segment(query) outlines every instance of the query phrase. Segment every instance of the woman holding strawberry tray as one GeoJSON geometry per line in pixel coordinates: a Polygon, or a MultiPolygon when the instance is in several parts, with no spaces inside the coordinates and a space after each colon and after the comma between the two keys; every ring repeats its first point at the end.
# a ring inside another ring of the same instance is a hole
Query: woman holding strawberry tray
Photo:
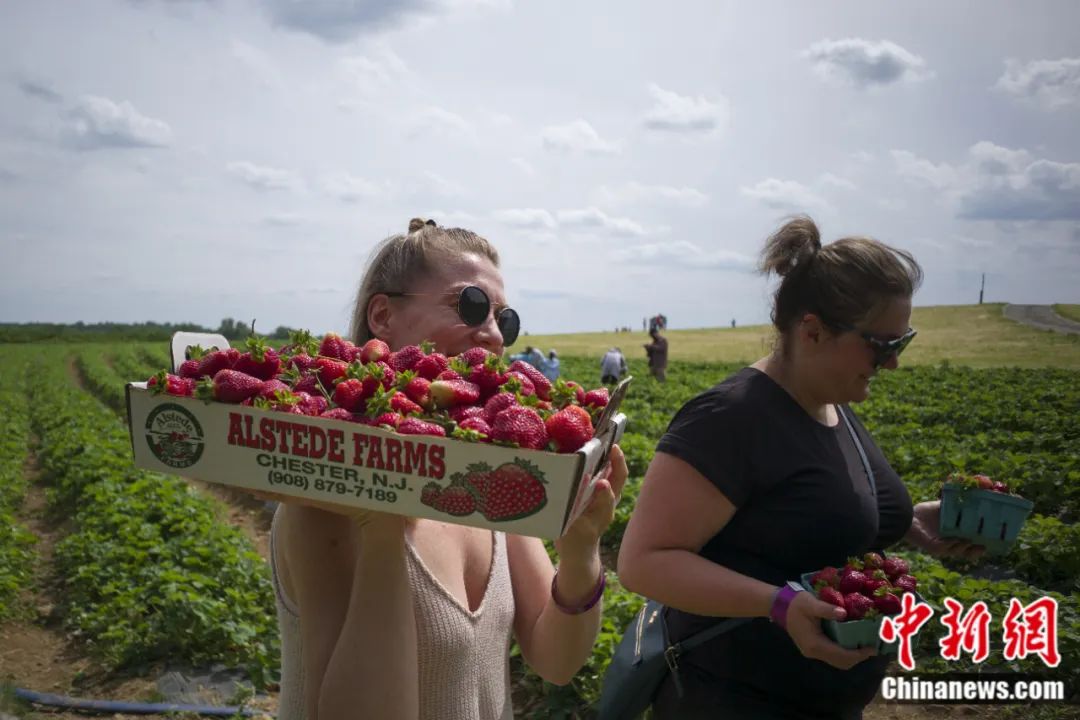
{"type": "MultiPolygon", "coordinates": [[[[461,525],[380,513],[321,506],[283,497],[271,530],[272,559],[282,641],[282,675],[279,720],[344,718],[490,720],[513,717],[509,676],[509,647],[513,636],[531,668],[551,683],[566,684],[590,656],[599,627],[604,574],[598,552],[600,536],[610,523],[628,471],[621,452],[615,445],[588,507],[555,544],[561,559],[556,573],[541,540],[461,525]]],[[[516,338],[520,324],[516,312],[506,306],[497,252],[485,239],[467,230],[439,228],[429,221],[412,220],[407,234],[392,236],[377,246],[359,290],[351,327],[355,345],[330,335],[323,343],[341,342],[345,348],[324,348],[320,355],[357,355],[366,363],[376,356],[398,372],[417,371],[420,362],[445,364],[447,356],[463,355],[476,386],[496,371],[498,357],[516,338]],[[427,356],[417,345],[430,340],[438,352],[427,356]]]]}
{"type": "Polygon", "coordinates": [[[619,554],[619,577],[627,588],[664,603],[671,642],[679,642],[729,617],[749,620],[687,653],[678,660],[682,695],[669,675],[654,701],[654,717],[772,720],[782,718],[861,718],[864,706],[875,696],[889,660],[870,648],[846,649],[828,639],[822,631],[822,619],[844,620],[846,611],[788,583],[827,566],[843,567],[850,556],[881,559],[876,553],[904,539],[931,554],[978,554],[982,549],[937,536],[939,502],[913,506],[906,488],[849,406],[867,398],[872,377],[881,369],[896,369],[899,355],[916,333],[909,327],[912,294],[921,281],[921,270],[912,255],[867,238],[845,238],[822,248],[817,227],[803,216],[784,225],[764,246],[762,269],[780,275],[772,316],[780,339],[772,353],[689,401],[673,418],[647,472],[619,554]]]}

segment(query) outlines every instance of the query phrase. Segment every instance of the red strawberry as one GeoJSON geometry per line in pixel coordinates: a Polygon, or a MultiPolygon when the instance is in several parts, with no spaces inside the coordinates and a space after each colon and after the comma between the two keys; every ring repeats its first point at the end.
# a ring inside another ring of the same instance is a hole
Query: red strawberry
{"type": "Polygon", "coordinates": [[[329,390],[333,388],[336,381],[345,376],[349,366],[346,362],[325,357],[318,357],[315,362],[315,366],[318,377],[323,387],[329,390]]]}
{"type": "Polygon", "coordinates": [[[151,390],[154,394],[164,393],[175,396],[192,396],[195,391],[196,383],[195,379],[174,375],[163,370],[147,380],[147,389],[151,390]]]}
{"type": "Polygon", "coordinates": [[[535,410],[521,406],[510,406],[497,414],[492,425],[492,439],[501,444],[511,444],[522,448],[539,450],[544,449],[548,441],[547,433],[543,420],[535,410]]]}
{"type": "Polygon", "coordinates": [[[294,368],[300,373],[302,374],[314,367],[316,367],[316,358],[306,354],[302,353],[293,356],[289,358],[286,364],[294,368]]]}
{"type": "Polygon", "coordinates": [[[215,374],[212,380],[203,380],[197,388],[200,397],[226,403],[237,404],[256,395],[262,386],[263,380],[229,369],[222,369],[215,374]]]}
{"type": "Polygon", "coordinates": [[[407,370],[413,370],[418,362],[426,355],[425,350],[419,345],[408,345],[389,355],[389,364],[395,371],[400,372],[407,370]]]}
{"type": "Polygon", "coordinates": [[[322,394],[312,395],[305,392],[293,392],[298,401],[298,406],[301,410],[303,414],[311,416],[319,416],[329,409],[329,403],[322,394]]]}
{"type": "Polygon", "coordinates": [[[536,513],[546,505],[547,500],[542,473],[535,466],[522,459],[518,458],[512,462],[503,464],[489,474],[484,491],[479,501],[479,508],[486,519],[493,522],[519,519],[536,513]]]}
{"type": "Polygon", "coordinates": [[[609,392],[606,387],[596,388],[585,393],[582,404],[591,408],[602,408],[606,407],[610,400],[609,392]]]}
{"type": "Polygon", "coordinates": [[[481,399],[485,399],[496,393],[504,381],[502,364],[498,356],[489,353],[481,364],[471,366],[467,379],[479,387],[481,399]]]}
{"type": "Polygon", "coordinates": [[[844,597],[836,588],[826,585],[818,591],[818,596],[821,600],[840,607],[844,607],[844,597]]]}
{"type": "Polygon", "coordinates": [[[1009,493],[1008,487],[1003,483],[995,480],[992,486],[992,490],[995,492],[1007,494],[1009,493]]]}
{"type": "Polygon", "coordinates": [[[442,437],[446,437],[446,432],[442,426],[413,417],[409,417],[401,421],[397,427],[397,432],[401,434],[416,435],[429,435],[442,437]]]}
{"type": "Polygon", "coordinates": [[[405,393],[398,391],[391,396],[390,402],[390,406],[393,411],[402,415],[418,415],[423,412],[423,408],[419,405],[411,400],[405,393]]]}
{"type": "Polygon", "coordinates": [[[369,395],[366,391],[363,381],[355,378],[351,378],[340,381],[334,389],[332,399],[335,404],[351,412],[361,412],[363,408],[363,404],[369,395]]]}
{"type": "Polygon", "coordinates": [[[276,379],[264,380],[264,381],[257,396],[270,400],[274,400],[276,393],[281,392],[292,394],[292,390],[288,385],[281,381],[276,379]]]}
{"type": "Polygon", "coordinates": [[[834,588],[839,588],[839,572],[836,567],[828,566],[813,574],[810,579],[811,587],[816,589],[820,586],[828,586],[834,588]]]}
{"type": "Polygon", "coordinates": [[[985,475],[977,474],[972,476],[972,479],[977,482],[979,489],[983,489],[992,490],[994,481],[991,478],[985,475]]]}
{"type": "Polygon", "coordinates": [[[309,374],[300,378],[293,387],[294,392],[301,392],[308,393],[312,395],[321,395],[320,385],[316,374],[309,374]]]}
{"type": "Polygon", "coordinates": [[[391,354],[389,346],[384,341],[374,338],[367,341],[360,350],[358,358],[362,364],[379,361],[386,361],[391,354]]]}
{"type": "Polygon", "coordinates": [[[458,380],[463,379],[462,375],[458,372],[452,369],[448,369],[440,373],[435,379],[438,380],[458,380]]]}
{"type": "Polygon", "coordinates": [[[572,403],[583,405],[585,404],[585,392],[583,388],[573,381],[565,381],[560,377],[556,382],[552,391],[552,401],[555,406],[560,408],[572,403]]]}
{"type": "Polygon", "coordinates": [[[241,353],[234,348],[228,348],[224,350],[213,351],[207,354],[200,360],[197,372],[199,377],[214,377],[221,369],[232,369],[236,362],[239,358],[241,353]]]}
{"type": "Polygon", "coordinates": [[[471,430],[484,436],[484,440],[489,439],[492,431],[490,425],[483,419],[476,417],[472,417],[466,419],[457,426],[466,430],[471,430]]]}
{"type": "Polygon", "coordinates": [[[414,368],[418,375],[427,379],[432,380],[436,379],[443,372],[449,369],[449,362],[445,355],[438,353],[432,353],[420,359],[416,364],[414,368]]]}
{"type": "Polygon", "coordinates": [[[844,607],[847,613],[846,618],[847,621],[853,621],[862,619],[873,610],[874,604],[871,599],[857,592],[844,595],[844,607]]]}
{"type": "Polygon", "coordinates": [[[426,378],[421,377],[417,377],[414,371],[410,370],[398,374],[395,382],[397,387],[407,395],[412,401],[425,408],[431,405],[430,387],[431,381],[426,378]]]}
{"type": "Polygon", "coordinates": [[[535,394],[543,400],[551,400],[552,385],[550,381],[547,377],[531,364],[522,360],[516,360],[509,366],[509,370],[519,372],[526,376],[531,382],[535,389],[535,394]]]}
{"type": "Polygon", "coordinates": [[[841,577],[842,577],[854,571],[863,571],[863,565],[861,559],[854,557],[849,557],[845,565],[841,571],[841,577]]]}
{"type": "Polygon", "coordinates": [[[536,394],[535,386],[527,376],[518,371],[507,371],[503,377],[504,379],[500,389],[507,391],[520,393],[523,396],[531,396],[536,394]]]}
{"type": "Polygon", "coordinates": [[[476,417],[488,421],[484,408],[477,406],[469,405],[471,406],[457,406],[452,408],[447,412],[450,418],[459,424],[465,420],[472,417],[476,417]]]}
{"type": "Polygon", "coordinates": [[[864,584],[862,592],[869,596],[874,595],[877,590],[882,587],[890,588],[890,583],[885,574],[882,570],[877,570],[869,577],[864,584]]]}
{"type": "Polygon", "coordinates": [[[441,486],[435,482],[429,482],[422,488],[421,495],[421,501],[424,505],[436,508],[442,492],[441,486]]]}
{"type": "Polygon", "coordinates": [[[478,509],[482,507],[483,499],[485,497],[493,468],[485,462],[471,464],[466,467],[466,474],[463,479],[463,483],[474,495],[477,499],[478,505],[478,509]]]}
{"type": "Polygon", "coordinates": [[[874,606],[882,615],[894,615],[900,612],[902,608],[900,598],[896,595],[889,591],[889,587],[882,587],[873,594],[872,598],[874,606]]]}
{"type": "Polygon", "coordinates": [[[460,359],[465,365],[471,367],[483,364],[491,357],[498,358],[493,353],[481,347],[473,347],[455,357],[460,359]]]}
{"type": "Polygon", "coordinates": [[[554,444],[556,452],[563,453],[570,453],[575,452],[589,441],[594,435],[590,416],[587,410],[577,405],[570,405],[549,417],[544,424],[550,441],[554,444]]]}
{"type": "Polygon", "coordinates": [[[868,552],[863,557],[864,569],[871,570],[871,571],[881,569],[883,566],[883,558],[878,552],[868,552]]]}
{"type": "Polygon", "coordinates": [[[199,374],[200,360],[190,359],[182,363],[179,368],[177,374],[181,377],[186,378],[197,379],[201,376],[199,374]]]}
{"type": "Polygon", "coordinates": [[[908,564],[903,558],[895,557],[889,557],[884,560],[883,565],[883,569],[889,579],[892,580],[901,575],[909,574],[909,568],[908,564]]]}
{"type": "Polygon", "coordinates": [[[356,422],[356,417],[350,412],[341,407],[337,407],[325,411],[319,415],[319,417],[338,420],[343,420],[352,422],[356,422]]]}
{"type": "Polygon", "coordinates": [[[252,336],[247,339],[246,344],[248,348],[248,352],[242,354],[237,360],[232,369],[266,380],[273,378],[280,371],[281,363],[277,351],[267,345],[264,339],[252,336]]]}
{"type": "Polygon", "coordinates": [[[453,516],[466,516],[476,511],[476,504],[474,496],[463,486],[451,485],[443,490],[436,502],[435,508],[453,516]]]}
{"type": "Polygon", "coordinates": [[[861,571],[853,570],[853,571],[841,577],[839,590],[846,595],[850,593],[857,593],[861,592],[866,583],[868,578],[861,571]]]}
{"type": "Polygon", "coordinates": [[[323,337],[319,347],[319,355],[328,358],[349,362],[352,358],[352,350],[354,344],[334,333],[328,333],[323,337]]]}
{"type": "Polygon", "coordinates": [[[917,587],[917,579],[910,575],[907,574],[898,576],[893,582],[893,585],[905,592],[915,592],[917,587]]]}
{"type": "Polygon", "coordinates": [[[503,410],[513,405],[519,404],[516,395],[511,392],[499,392],[488,399],[484,405],[483,411],[484,417],[489,423],[493,423],[496,416],[503,410]]]}
{"type": "Polygon", "coordinates": [[[390,411],[392,412],[385,412],[380,414],[371,421],[371,425],[376,426],[385,425],[398,430],[403,419],[402,415],[396,412],[390,411]]]}
{"type": "Polygon", "coordinates": [[[462,405],[471,405],[477,402],[480,396],[480,389],[472,383],[462,380],[456,381],[436,381],[431,383],[429,388],[431,397],[436,407],[441,408],[447,408],[462,405]]]}

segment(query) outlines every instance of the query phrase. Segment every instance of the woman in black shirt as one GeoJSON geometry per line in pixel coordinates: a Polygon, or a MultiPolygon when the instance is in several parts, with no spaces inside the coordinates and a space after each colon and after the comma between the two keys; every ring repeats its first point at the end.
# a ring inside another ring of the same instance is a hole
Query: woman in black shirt
{"type": "Polygon", "coordinates": [[[844,619],[844,610],[783,586],[807,572],[907,540],[931,554],[978,555],[980,548],[937,537],[938,502],[913,506],[907,490],[848,405],[866,399],[872,377],[881,369],[896,369],[898,355],[914,335],[909,325],[912,295],[921,281],[921,270],[912,255],[867,238],[845,238],[822,248],[816,226],[805,216],[789,222],[767,241],[761,269],[781,275],[772,313],[780,337],[775,351],[683,405],[659,443],[622,542],[618,563],[620,580],[629,589],[665,603],[671,640],[679,641],[727,617],[755,618],[680,658],[681,698],[669,677],[654,702],[655,717],[766,720],[785,718],[858,718],[879,687],[888,660],[869,649],[847,650],[827,639],[820,627],[821,618],[844,619]],[[873,488],[841,412],[857,433],[875,477],[873,488]]]}

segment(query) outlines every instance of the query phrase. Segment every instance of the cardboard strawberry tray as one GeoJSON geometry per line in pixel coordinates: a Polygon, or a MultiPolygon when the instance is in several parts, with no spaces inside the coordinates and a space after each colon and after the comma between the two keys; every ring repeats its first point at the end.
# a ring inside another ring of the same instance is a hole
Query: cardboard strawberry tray
{"type": "MultiPolygon", "coordinates": [[[[629,384],[629,377],[617,387],[596,423],[594,437],[575,452],[563,454],[425,435],[402,435],[387,429],[342,420],[278,412],[271,410],[151,392],[144,381],[126,385],[127,408],[135,465],[147,470],[181,475],[219,484],[416,517],[427,518],[545,538],[559,538],[591,498],[597,472],[605,465],[611,446],[620,440],[627,418],[617,411],[629,384]],[[437,504],[431,499],[449,493],[437,504]]],[[[182,362],[184,343],[174,341],[174,368],[182,362]]]]}

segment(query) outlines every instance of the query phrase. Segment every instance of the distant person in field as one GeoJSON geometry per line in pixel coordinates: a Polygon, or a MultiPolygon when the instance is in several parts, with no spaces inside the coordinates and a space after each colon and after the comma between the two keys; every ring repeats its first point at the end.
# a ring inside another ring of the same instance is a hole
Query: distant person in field
{"type": "Polygon", "coordinates": [[[650,372],[654,378],[660,382],[666,381],[666,371],[668,355],[668,343],[667,339],[660,335],[659,331],[655,328],[649,332],[652,342],[643,346],[647,353],[650,372]]]}
{"type": "Polygon", "coordinates": [[[628,369],[625,357],[619,347],[613,347],[607,351],[601,359],[600,365],[601,369],[601,382],[606,385],[617,384],[626,374],[628,369]]]}
{"type": "Polygon", "coordinates": [[[546,360],[540,369],[547,379],[554,383],[560,377],[560,362],[555,349],[550,349],[546,360]]]}
{"type": "Polygon", "coordinates": [[[681,698],[669,675],[652,703],[655,719],[721,718],[725,720],[856,719],[878,692],[891,656],[875,656],[873,649],[848,650],[829,640],[821,629],[822,618],[844,619],[846,611],[787,585],[803,574],[886,550],[903,540],[930,554],[977,557],[983,548],[938,537],[939,501],[913,505],[907,489],[850,406],[868,398],[871,380],[880,372],[897,368],[898,357],[916,334],[910,327],[912,296],[922,279],[921,269],[910,253],[864,237],[848,237],[822,247],[816,225],[804,216],[786,223],[765,244],[760,269],[781,276],[771,315],[779,337],[774,351],[687,402],[671,421],[648,468],[618,556],[618,575],[626,589],[663,602],[670,641],[677,642],[726,618],[751,619],[680,657],[681,698]]]}
{"type": "MultiPolygon", "coordinates": [[[[282,655],[279,720],[361,718],[384,720],[511,720],[510,647],[515,640],[527,665],[546,681],[565,686],[590,657],[600,625],[604,571],[599,554],[599,539],[611,522],[628,471],[617,445],[585,511],[554,544],[559,556],[557,571],[540,539],[424,519],[324,505],[293,498],[282,499],[271,529],[271,555],[282,655]]],[[[352,340],[358,345],[379,337],[394,350],[429,339],[446,356],[480,346],[498,355],[517,338],[520,321],[507,304],[497,251],[487,240],[467,230],[442,228],[414,219],[407,233],[391,236],[376,246],[359,288],[352,320],[352,340]]]]}

